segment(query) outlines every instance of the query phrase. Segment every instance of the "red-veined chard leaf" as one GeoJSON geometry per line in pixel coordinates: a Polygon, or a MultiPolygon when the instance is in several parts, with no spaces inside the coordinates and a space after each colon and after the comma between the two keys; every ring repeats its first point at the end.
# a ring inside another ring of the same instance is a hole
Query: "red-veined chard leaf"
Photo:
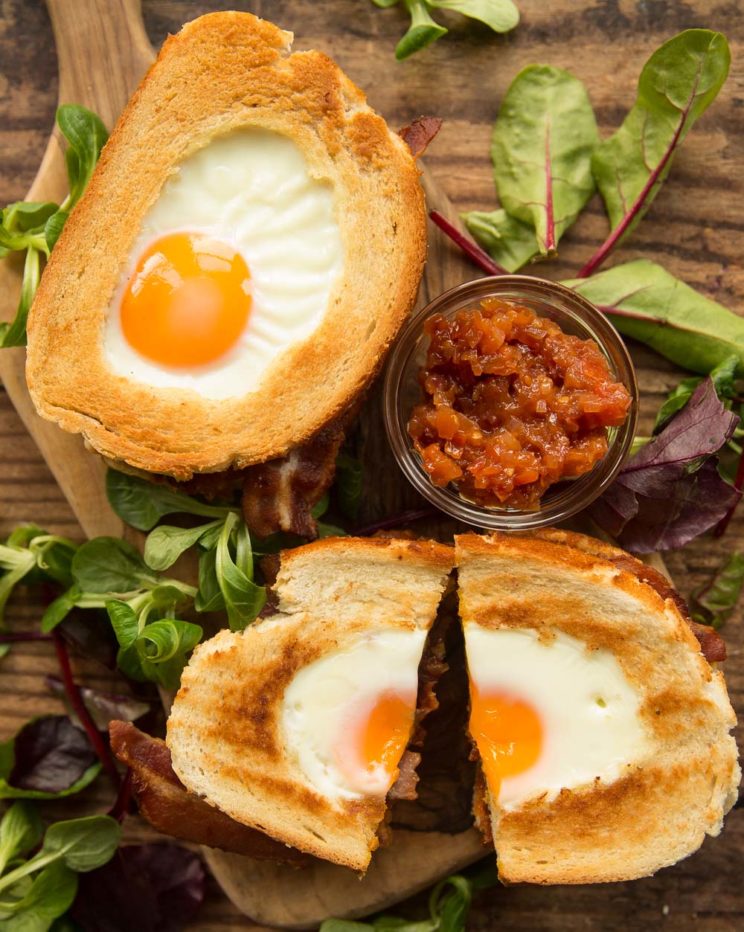
{"type": "Polygon", "coordinates": [[[496,263],[508,272],[515,272],[534,258],[539,252],[535,231],[533,227],[514,218],[503,209],[499,209],[490,212],[474,211],[463,213],[461,217],[468,230],[478,243],[485,249],[496,263]]]}
{"type": "Polygon", "coordinates": [[[717,468],[715,454],[731,437],[739,420],[738,416],[727,410],[717,395],[712,380],[706,377],[700,384],[687,404],[661,432],[628,461],[612,485],[590,508],[591,515],[603,529],[617,538],[622,547],[638,553],[678,548],[716,525],[738,498],[737,490],[721,477],[717,468]]]}
{"type": "Polygon", "coordinates": [[[686,369],[706,375],[732,355],[738,358],[737,375],[744,375],[744,320],[718,303],[702,295],[669,273],[659,265],[648,260],[638,260],[616,266],[585,279],[575,279],[564,282],[608,314],[619,331],[646,344],[662,355],[686,369]]]}
{"type": "Polygon", "coordinates": [[[637,99],[618,131],[598,146],[592,158],[592,170],[609,216],[612,233],[581,271],[582,277],[593,273],[617,244],[633,229],[649,207],[669,172],[675,152],[694,123],[716,97],[728,74],[731,54],[724,35],[704,29],[690,29],[679,34],[661,46],[646,63],[639,79],[637,99]]]}
{"type": "Polygon", "coordinates": [[[491,152],[496,186],[501,204],[510,216],[534,228],[539,252],[544,255],[554,253],[561,235],[571,224],[594,192],[595,186],[591,170],[591,154],[599,139],[594,114],[583,83],[567,71],[546,65],[531,65],[520,72],[511,84],[504,99],[493,131],[491,152]]]}

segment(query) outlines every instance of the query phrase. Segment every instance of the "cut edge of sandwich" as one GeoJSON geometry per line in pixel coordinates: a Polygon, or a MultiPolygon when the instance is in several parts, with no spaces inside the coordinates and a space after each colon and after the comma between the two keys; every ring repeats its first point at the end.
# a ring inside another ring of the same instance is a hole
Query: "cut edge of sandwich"
{"type": "Polygon", "coordinates": [[[353,641],[360,633],[394,630],[430,630],[452,567],[453,548],[427,541],[340,538],[322,540],[284,553],[276,585],[279,602],[278,613],[259,620],[242,633],[223,631],[196,649],[186,669],[169,718],[166,739],[175,773],[188,789],[239,822],[306,853],[364,873],[386,827],[387,794],[333,800],[319,792],[302,773],[296,756],[285,744],[280,724],[283,693],[301,667],[353,641]]]}
{"type": "Polygon", "coordinates": [[[510,810],[498,806],[481,768],[473,796],[476,826],[495,843],[499,878],[505,883],[570,884],[623,881],[645,877],[697,851],[707,835],[718,835],[726,814],[736,801],[741,776],[735,739],[730,733],[736,722],[721,671],[711,666],[702,654],[679,597],[661,576],[624,551],[582,534],[554,530],[522,535],[460,535],[455,540],[461,623],[496,628],[511,626],[563,632],[583,640],[590,649],[611,649],[642,701],[640,712],[653,751],[630,763],[625,774],[613,781],[595,783],[529,799],[510,810]],[[606,604],[613,590],[638,603],[637,618],[613,618],[606,604]],[[540,579],[550,577],[554,587],[557,574],[564,574],[565,597],[554,602],[540,596],[540,579]],[[576,582],[599,586],[596,604],[583,607],[571,589],[576,582]],[[525,624],[514,622],[522,612],[525,624]]]}

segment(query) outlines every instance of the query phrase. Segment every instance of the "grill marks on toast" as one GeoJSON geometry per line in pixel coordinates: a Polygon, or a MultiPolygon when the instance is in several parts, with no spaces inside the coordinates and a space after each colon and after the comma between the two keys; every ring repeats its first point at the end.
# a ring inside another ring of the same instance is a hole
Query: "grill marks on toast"
{"type": "Polygon", "coordinates": [[[615,781],[562,790],[555,798],[537,797],[510,811],[500,811],[490,798],[491,831],[498,854],[499,875],[505,882],[574,883],[627,880],[651,874],[697,850],[707,834],[719,834],[723,817],[735,801],[740,775],[735,741],[729,733],[735,722],[721,673],[709,666],[672,590],[647,574],[647,568],[619,550],[589,538],[557,530],[522,536],[495,534],[485,538],[467,534],[455,539],[462,620],[489,628],[532,628],[548,639],[557,631],[582,639],[589,650],[610,650],[641,698],[640,716],[651,741],[651,753],[635,762],[627,775],[615,781]]]}

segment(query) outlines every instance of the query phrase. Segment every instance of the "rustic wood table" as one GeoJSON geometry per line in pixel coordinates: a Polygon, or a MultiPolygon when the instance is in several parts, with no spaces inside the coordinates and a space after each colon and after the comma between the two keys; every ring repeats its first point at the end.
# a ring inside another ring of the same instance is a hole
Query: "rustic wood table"
{"type": "MultiPolygon", "coordinates": [[[[459,209],[490,209],[495,201],[488,154],[490,129],[506,87],[517,72],[528,63],[543,62],[569,68],[586,82],[602,131],[614,130],[634,99],[636,79],[645,59],[662,41],[686,27],[703,26],[723,31],[731,42],[734,66],[720,97],[686,140],[664,191],[614,262],[644,256],[662,262],[671,272],[739,313],[744,313],[744,214],[744,68],[744,0],[518,0],[523,22],[513,34],[502,38],[456,17],[448,18],[449,36],[404,64],[395,63],[392,50],[407,21],[402,7],[382,12],[367,0],[266,0],[205,3],[182,0],[143,0],[146,26],[155,47],[185,21],[212,9],[248,9],[296,32],[296,46],[326,50],[368,94],[370,101],[395,127],[424,112],[444,118],[444,128],[425,159],[433,175],[459,209]]],[[[721,839],[707,841],[695,856],[647,881],[600,886],[494,889],[478,896],[468,925],[472,930],[669,929],[731,930],[744,928],[744,810],[731,812],[721,839]]],[[[34,175],[53,120],[57,71],[50,26],[42,0],[0,0],[0,204],[22,197],[34,175]]],[[[0,538],[21,522],[35,522],[55,532],[81,538],[80,527],[4,393],[0,391],[0,538]]],[[[18,645],[0,666],[0,740],[12,735],[30,716],[61,710],[44,686],[44,674],[56,670],[47,644],[18,645]]],[[[701,584],[734,549],[744,549],[744,506],[722,540],[704,538],[665,558],[683,594],[701,584]]],[[[560,260],[544,270],[551,277],[568,277],[604,237],[607,223],[597,197],[562,243],[560,260]]],[[[643,428],[648,426],[664,394],[676,383],[681,373],[656,355],[636,346],[632,347],[643,391],[643,428]]],[[[193,927],[204,930],[260,928],[239,915],[212,880],[204,907],[193,927]]],[[[744,636],[740,611],[724,630],[730,648],[726,671],[734,706],[744,712],[744,636]]],[[[48,811],[58,817],[109,805],[108,789],[100,779],[97,787],[48,811]]],[[[31,594],[14,598],[8,616],[16,630],[31,628],[37,622],[40,604],[31,594]]],[[[79,658],[75,672],[90,685],[104,685],[109,674],[79,658]]],[[[126,822],[126,840],[150,840],[157,835],[136,818],[126,822]]],[[[422,898],[402,910],[414,913],[422,898]]]]}

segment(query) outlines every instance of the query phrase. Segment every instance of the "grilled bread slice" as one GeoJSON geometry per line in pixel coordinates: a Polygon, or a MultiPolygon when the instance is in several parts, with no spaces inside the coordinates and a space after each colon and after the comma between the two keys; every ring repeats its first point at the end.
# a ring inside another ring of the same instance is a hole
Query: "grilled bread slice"
{"type": "Polygon", "coordinates": [[[223,12],[197,18],[168,40],[116,125],[86,191],[68,221],[43,276],[28,321],[27,382],[38,413],[68,431],[80,433],[101,455],[146,471],[187,479],[194,473],[238,468],[280,456],[341,414],[371,380],[415,300],[425,258],[426,238],[424,203],[418,169],[408,147],[367,104],[364,95],[329,58],[317,51],[291,52],[292,35],[248,13],[223,12]],[[143,219],[183,161],[226,135],[247,129],[272,133],[290,139],[303,155],[310,177],[332,187],[343,262],[317,329],[283,349],[251,392],[215,400],[187,387],[158,387],[111,369],[102,345],[107,315],[116,312],[116,297],[143,219]]]}
{"type": "MultiPolygon", "coordinates": [[[[317,718],[303,735],[288,731],[288,719],[299,700],[288,698],[299,677],[329,658],[347,657],[362,644],[362,664],[340,699],[342,709],[354,710],[356,695],[376,684],[371,655],[379,638],[415,633],[419,651],[409,672],[415,688],[417,668],[425,635],[432,623],[452,564],[452,548],[431,542],[348,538],[323,540],[283,554],[275,591],[279,598],[278,613],[258,621],[241,633],[223,631],[196,649],[187,667],[168,722],[167,737],[173,769],[186,787],[238,821],[311,855],[364,871],[378,842],[377,831],[385,815],[387,786],[370,794],[327,785],[326,775],[308,768],[318,763],[308,742],[327,738],[331,747],[345,736],[329,727],[323,703],[314,707],[317,718]]],[[[312,705],[320,693],[332,689],[337,668],[314,681],[301,700],[312,705]]],[[[337,696],[327,699],[331,709],[337,696]]],[[[392,665],[397,657],[387,654],[392,665]]]]}
{"type": "MultiPolygon", "coordinates": [[[[460,608],[466,639],[476,630],[533,632],[543,645],[567,636],[584,643],[586,659],[611,653],[638,699],[637,714],[645,738],[640,755],[621,762],[623,770],[616,780],[597,779],[554,792],[538,792],[515,807],[499,804],[499,785],[485,788],[500,876],[505,882],[578,883],[627,880],[649,875],[697,850],[707,834],[716,835],[736,797],[740,777],[735,740],[729,733],[735,722],[722,674],[707,662],[672,590],[650,584],[648,567],[621,551],[582,535],[555,531],[526,536],[496,534],[486,537],[467,534],[456,539],[460,608]]],[[[523,694],[529,702],[530,693],[525,670],[523,694]]],[[[560,710],[563,696],[555,694],[552,700],[560,710]]],[[[560,732],[548,740],[561,741],[560,732]]]]}

